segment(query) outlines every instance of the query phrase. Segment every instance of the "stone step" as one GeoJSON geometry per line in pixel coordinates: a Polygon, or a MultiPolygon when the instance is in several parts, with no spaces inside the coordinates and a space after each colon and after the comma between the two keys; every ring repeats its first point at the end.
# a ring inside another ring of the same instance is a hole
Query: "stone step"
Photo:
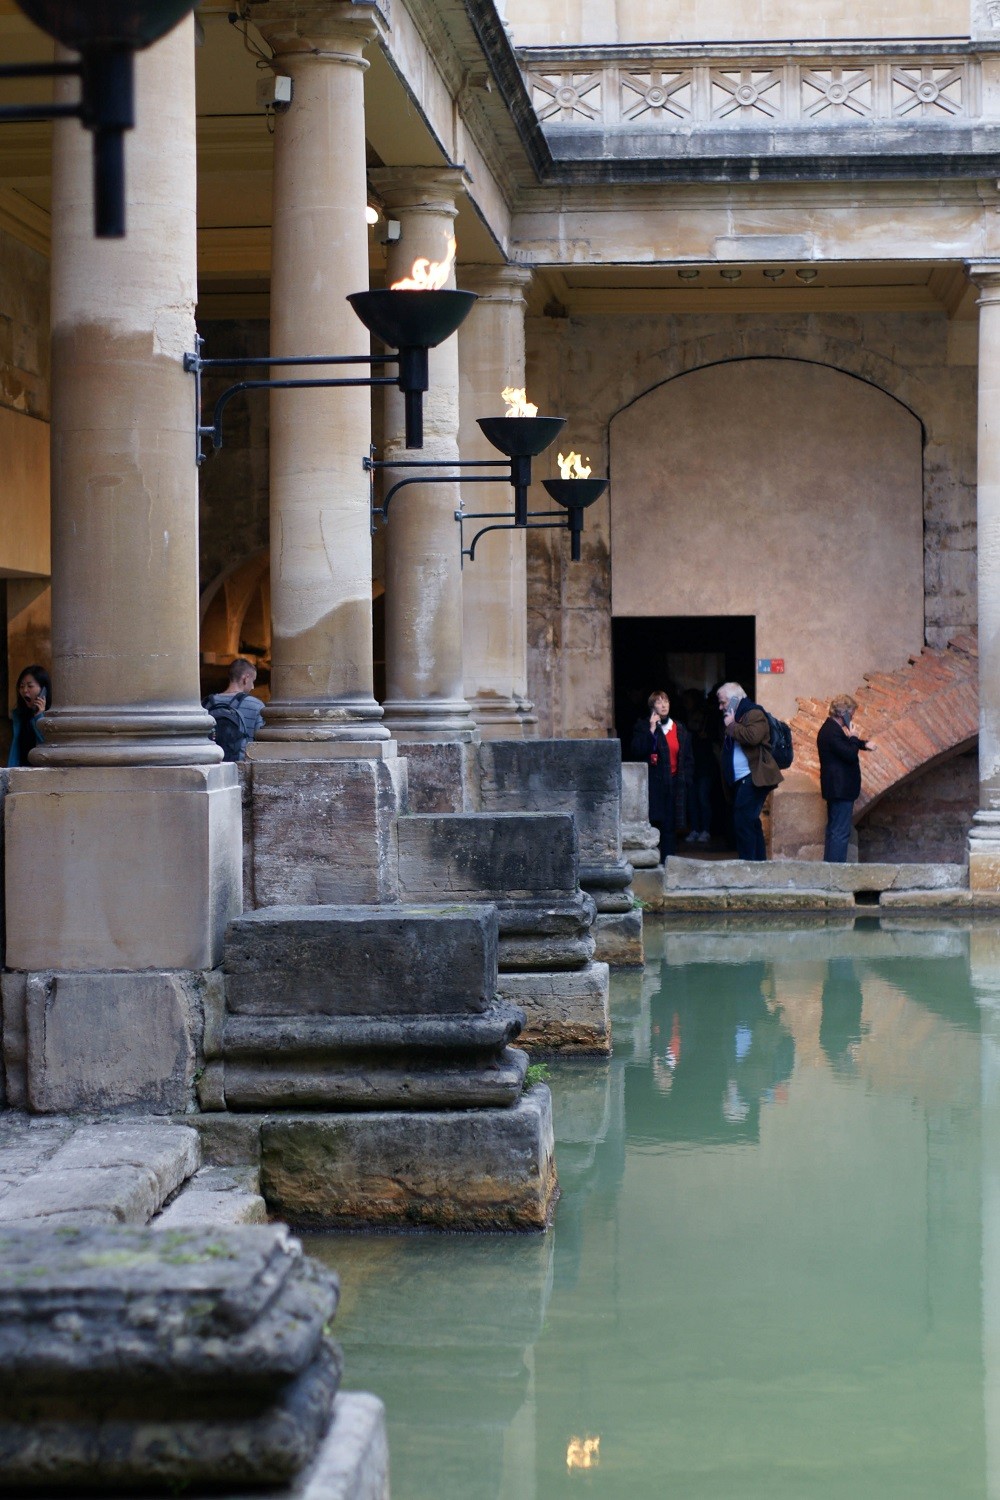
{"type": "Polygon", "coordinates": [[[575,893],[579,885],[576,829],[571,814],[544,812],[495,812],[471,814],[411,815],[398,820],[401,897],[408,901],[487,901],[548,900],[575,893]]]}
{"type": "Polygon", "coordinates": [[[424,1062],[402,1056],[395,1065],[381,1065],[369,1059],[354,1063],[278,1054],[273,1058],[226,1060],[223,1083],[226,1106],[232,1110],[268,1110],[292,1108],[323,1112],[379,1110],[424,1111],[500,1109],[514,1106],[521,1095],[528,1059],[525,1052],[511,1047],[486,1060],[478,1055],[459,1062],[424,1062]]]}

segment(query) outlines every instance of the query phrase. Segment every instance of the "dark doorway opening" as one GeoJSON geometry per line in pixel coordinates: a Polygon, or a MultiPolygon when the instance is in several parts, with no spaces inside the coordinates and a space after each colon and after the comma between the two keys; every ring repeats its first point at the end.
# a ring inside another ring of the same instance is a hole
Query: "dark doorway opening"
{"type": "Polygon", "coordinates": [[[752,698],[756,691],[755,616],[668,616],[664,617],[618,617],[612,623],[613,678],[616,732],[622,741],[624,758],[630,758],[631,737],[636,720],[646,714],[648,696],[654,689],[663,688],[670,694],[672,710],[681,721],[686,723],[687,705],[697,693],[703,696],[720,681],[737,680],[752,698]]]}

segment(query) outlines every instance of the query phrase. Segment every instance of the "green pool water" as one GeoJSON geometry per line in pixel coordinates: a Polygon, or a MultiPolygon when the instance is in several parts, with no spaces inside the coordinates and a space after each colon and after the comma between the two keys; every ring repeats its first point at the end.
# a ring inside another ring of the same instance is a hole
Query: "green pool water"
{"type": "Polygon", "coordinates": [[[877,921],[781,928],[689,924],[648,923],[646,972],[612,977],[614,1058],[551,1065],[561,1199],[548,1236],[312,1236],[308,1249],[341,1272],[343,1295],[337,1326],[346,1356],[345,1386],[377,1392],[388,1408],[394,1500],[559,1500],[563,1497],[800,1500],[986,1500],[1000,1500],[1000,930],[993,924],[879,926],[877,921]]]}

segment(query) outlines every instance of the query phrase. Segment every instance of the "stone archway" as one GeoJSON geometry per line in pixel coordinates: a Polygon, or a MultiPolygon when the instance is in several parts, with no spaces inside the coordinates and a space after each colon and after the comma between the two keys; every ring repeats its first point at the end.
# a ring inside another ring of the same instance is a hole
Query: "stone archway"
{"type": "Polygon", "coordinates": [[[245,656],[257,666],[258,677],[254,692],[266,701],[270,693],[271,629],[269,551],[263,548],[236,562],[219,574],[203,592],[200,605],[201,631],[200,658],[203,696],[225,687],[228,665],[237,656],[245,656]]]}
{"type": "Polygon", "coordinates": [[[829,697],[870,670],[890,670],[922,646],[924,614],[922,426],[909,408],[877,386],[827,365],[796,359],[751,356],[687,371],[652,389],[615,415],[610,424],[612,613],[616,616],[755,616],[758,657],[783,659],[785,673],[758,681],[755,691],[781,717],[792,717],[798,696],[829,697]]]}

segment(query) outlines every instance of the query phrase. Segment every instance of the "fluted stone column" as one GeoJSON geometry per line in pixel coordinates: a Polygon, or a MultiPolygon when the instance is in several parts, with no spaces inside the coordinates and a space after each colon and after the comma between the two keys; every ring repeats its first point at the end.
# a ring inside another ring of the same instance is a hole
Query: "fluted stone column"
{"type": "MultiPolygon", "coordinates": [[[[389,737],[373,694],[370,518],[367,480],[361,465],[370,443],[371,390],[347,387],[321,391],[276,391],[271,394],[270,453],[272,648],[272,696],[253,757],[376,755],[389,737]]],[[[340,355],[368,352],[369,336],[345,298],[368,287],[363,49],[377,34],[376,12],[366,5],[289,3],[251,5],[254,20],[275,53],[275,67],[294,81],[291,108],[276,117],[273,178],[271,304],[271,354],[340,355]]],[[[372,372],[364,365],[314,374],[366,376],[372,372]]]]}
{"type": "MultiPolygon", "coordinates": [[[[465,691],[482,738],[520,738],[534,732],[538,724],[527,696],[527,610],[526,533],[522,530],[496,531],[480,541],[474,563],[467,563],[463,573],[465,691]]],[[[532,276],[529,269],[511,265],[462,267],[462,286],[480,297],[459,332],[460,394],[460,445],[463,459],[495,459],[500,456],[478,428],[479,417],[503,415],[502,389],[525,387],[524,294],[532,276]]],[[[512,509],[512,491],[470,483],[462,493],[467,512],[512,509]]]]}
{"type": "Polygon", "coordinates": [[[13,770],[5,806],[7,951],[3,985],[4,1045],[13,1098],[40,1112],[78,1108],[173,1112],[193,1105],[206,994],[227,923],[241,908],[240,798],[237,773],[210,739],[211,721],[199,704],[197,499],[192,378],[183,370],[183,354],[194,347],[196,279],[194,36],[190,18],[136,61],[137,128],[126,137],[127,237],[119,242],[97,241],[92,231],[90,137],[76,121],[59,121],[54,132],[52,224],[52,347],[53,702],[30,768],[13,770]]]}
{"type": "Polygon", "coordinates": [[[977,496],[979,667],[979,757],[980,805],[970,835],[970,885],[973,890],[1000,891],[1000,262],[969,266],[970,275],[980,289],[979,306],[978,482],[977,496]]]}
{"type": "MultiPolygon", "coordinates": [[[[386,541],[386,630],[387,696],[384,719],[397,739],[406,742],[470,742],[476,727],[464,696],[462,580],[458,526],[454,518],[458,497],[458,485],[416,485],[406,488],[391,504],[386,541]]],[[[408,275],[416,259],[444,262],[454,233],[457,194],[461,191],[462,171],[431,169],[380,169],[370,174],[388,215],[401,222],[401,238],[388,247],[387,286],[408,275]]],[[[458,457],[459,413],[458,341],[454,336],[429,353],[429,392],[425,398],[423,450],[412,454],[405,447],[402,397],[393,390],[387,391],[385,459],[409,457],[438,460],[444,474],[458,457]]],[[[446,286],[456,285],[453,269],[446,286]]]]}

